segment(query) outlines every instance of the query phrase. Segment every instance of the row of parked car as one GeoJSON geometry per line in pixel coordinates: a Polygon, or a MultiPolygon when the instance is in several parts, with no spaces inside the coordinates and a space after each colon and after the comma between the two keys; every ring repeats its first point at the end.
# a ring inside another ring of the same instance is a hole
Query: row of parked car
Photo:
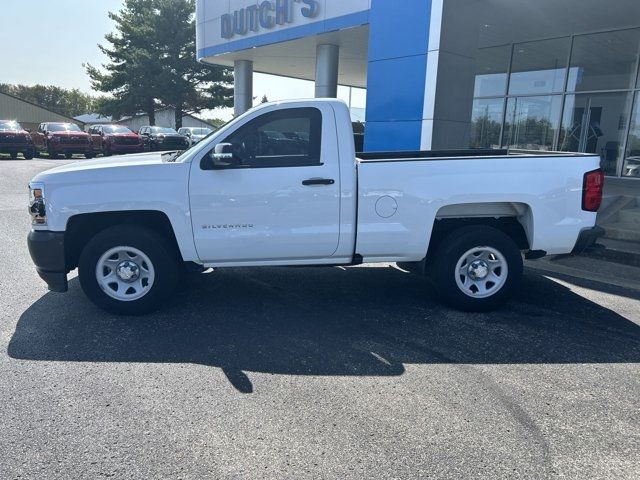
{"type": "Polygon", "coordinates": [[[41,123],[34,133],[22,128],[18,122],[0,120],[0,154],[9,154],[12,159],[22,154],[26,160],[45,152],[51,158],[57,158],[62,155],[70,159],[75,154],[82,154],[88,159],[100,154],[105,156],[128,153],[138,153],[146,151],[179,150],[188,148],[201,140],[212,132],[210,128],[185,127],[178,130],[163,127],[151,126],[142,126],[137,133],[122,125],[94,125],[86,133],[73,123],[49,122],[41,123]]]}

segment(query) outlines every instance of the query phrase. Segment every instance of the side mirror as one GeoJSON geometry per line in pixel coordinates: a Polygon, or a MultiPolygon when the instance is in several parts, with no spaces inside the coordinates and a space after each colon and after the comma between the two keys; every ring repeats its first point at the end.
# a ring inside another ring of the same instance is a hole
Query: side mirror
{"type": "Polygon", "coordinates": [[[213,151],[203,158],[201,166],[203,170],[215,170],[235,167],[240,165],[240,162],[238,158],[234,156],[232,144],[226,143],[223,143],[216,145],[213,151]]]}

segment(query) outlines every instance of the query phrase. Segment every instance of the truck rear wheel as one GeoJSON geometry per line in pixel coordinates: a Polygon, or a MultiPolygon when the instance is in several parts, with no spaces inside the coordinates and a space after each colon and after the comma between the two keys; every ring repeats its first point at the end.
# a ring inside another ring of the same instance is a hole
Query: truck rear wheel
{"type": "Polygon", "coordinates": [[[457,229],[441,240],[435,250],[429,257],[427,265],[427,272],[440,298],[448,305],[459,310],[480,312],[495,310],[508,301],[520,285],[523,271],[523,262],[521,253],[515,242],[508,236],[499,230],[488,226],[471,226],[457,229]]]}
{"type": "Polygon", "coordinates": [[[172,247],[155,231],[142,227],[122,225],[109,228],[99,233],[87,243],[80,256],[79,263],[79,276],[81,287],[89,299],[100,308],[119,315],[141,315],[154,311],[175,292],[180,271],[177,257],[172,247]]]}

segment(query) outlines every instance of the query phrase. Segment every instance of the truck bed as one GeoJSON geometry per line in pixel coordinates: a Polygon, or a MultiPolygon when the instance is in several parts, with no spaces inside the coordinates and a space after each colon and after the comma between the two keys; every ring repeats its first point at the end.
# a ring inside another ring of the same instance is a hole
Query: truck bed
{"type": "Polygon", "coordinates": [[[378,152],[358,154],[358,228],[357,251],[366,261],[393,260],[410,261],[425,255],[427,246],[425,240],[430,238],[434,224],[439,219],[454,216],[461,218],[498,218],[508,212],[518,220],[528,236],[530,249],[556,254],[571,253],[581,230],[593,227],[595,217],[593,213],[581,210],[584,174],[599,168],[600,158],[596,155],[496,150],[451,150],[446,151],[394,152],[378,152]]]}
{"type": "Polygon", "coordinates": [[[417,161],[465,159],[484,159],[488,158],[495,159],[503,158],[510,159],[514,157],[593,157],[593,154],[531,150],[505,149],[460,149],[458,150],[439,150],[417,151],[371,152],[359,152],[355,155],[362,163],[373,162],[410,161],[417,161]]]}

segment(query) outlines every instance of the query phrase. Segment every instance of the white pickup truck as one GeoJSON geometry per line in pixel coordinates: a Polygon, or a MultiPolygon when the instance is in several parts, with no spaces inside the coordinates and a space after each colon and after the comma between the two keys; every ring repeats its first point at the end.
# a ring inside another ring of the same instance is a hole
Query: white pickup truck
{"type": "Polygon", "coordinates": [[[442,300],[458,309],[484,311],[501,306],[517,288],[523,271],[523,254],[530,258],[580,251],[597,237],[596,216],[602,197],[603,178],[599,157],[592,155],[512,153],[497,151],[356,153],[348,107],[338,100],[311,100],[265,104],[245,113],[185,152],[139,154],[67,164],[37,175],[29,185],[32,228],[28,238],[30,253],[39,273],[52,291],[67,291],[67,274],[78,266],[81,288],[96,305],[119,314],[142,314],[157,308],[176,288],[182,272],[213,267],[325,265],[329,266],[396,261],[405,269],[428,275],[442,300]]]}

